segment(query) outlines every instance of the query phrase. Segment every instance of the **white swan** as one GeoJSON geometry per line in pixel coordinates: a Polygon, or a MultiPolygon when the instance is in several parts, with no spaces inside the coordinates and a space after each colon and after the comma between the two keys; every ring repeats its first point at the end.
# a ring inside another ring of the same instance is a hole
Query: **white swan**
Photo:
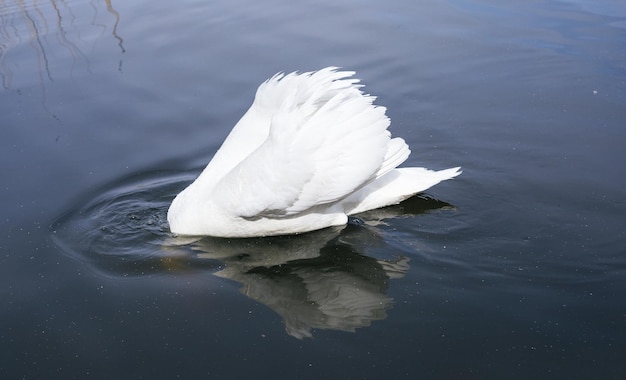
{"type": "Polygon", "coordinates": [[[384,107],[372,105],[375,97],[362,92],[353,72],[329,67],[315,72],[277,74],[259,86],[253,104],[233,129],[211,161],[194,182],[176,196],[169,209],[167,217],[172,233],[183,235],[207,235],[219,237],[250,237],[300,233],[348,223],[347,216],[397,203],[461,173],[458,167],[434,172],[424,168],[395,168],[408,158],[410,151],[403,139],[390,137],[388,116],[384,107]]]}

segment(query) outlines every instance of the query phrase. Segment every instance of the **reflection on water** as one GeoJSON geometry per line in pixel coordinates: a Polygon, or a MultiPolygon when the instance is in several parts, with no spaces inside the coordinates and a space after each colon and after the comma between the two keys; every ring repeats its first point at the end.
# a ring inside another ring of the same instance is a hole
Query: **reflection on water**
{"type": "Polygon", "coordinates": [[[345,228],[331,228],[301,235],[275,238],[232,240],[208,238],[193,244],[193,250],[202,252],[198,256],[222,261],[226,266],[215,275],[242,283],[241,293],[269,307],[282,317],[288,334],[297,338],[312,337],[311,328],[328,329],[353,332],[356,328],[368,326],[374,321],[386,318],[386,311],[392,306],[392,300],[386,293],[389,279],[403,277],[409,267],[409,258],[402,256],[378,259],[368,255],[368,251],[376,247],[384,247],[385,243],[379,234],[364,226],[349,225],[345,228]]]}
{"type": "MultiPolygon", "coordinates": [[[[96,42],[109,30],[109,34],[116,42],[121,53],[125,52],[123,41],[117,30],[120,20],[120,16],[113,6],[111,0],[99,1],[92,0],[87,3],[70,3],[63,1],[11,1],[1,0],[0,5],[0,76],[3,88],[8,91],[21,86],[15,83],[18,79],[29,81],[36,77],[40,87],[43,99],[43,105],[46,110],[46,83],[55,81],[55,72],[69,69],[72,73],[76,67],[81,65],[90,72],[90,61],[85,50],[94,48],[96,42]],[[34,63],[34,67],[27,64],[34,63]]],[[[120,60],[117,68],[121,70],[122,61],[120,60]]]]}
{"type": "MultiPolygon", "coordinates": [[[[120,16],[118,12],[114,9],[112,5],[111,0],[105,0],[107,11],[112,15],[113,15],[115,21],[111,33],[114,38],[118,41],[118,45],[121,50],[122,53],[126,52],[125,51],[123,44],[123,39],[118,35],[117,30],[120,18],[120,16]]],[[[93,5],[96,10],[98,9],[96,8],[92,1],[92,7],[93,5]]]]}
{"type": "Polygon", "coordinates": [[[177,237],[170,234],[166,219],[166,212],[173,197],[193,180],[198,173],[151,172],[126,178],[95,194],[89,194],[86,202],[62,217],[52,227],[52,240],[69,257],[88,263],[97,275],[120,277],[138,277],[158,274],[179,276],[189,272],[208,271],[218,276],[240,283],[242,293],[272,309],[282,317],[288,334],[298,338],[311,337],[312,328],[351,331],[385,318],[387,310],[392,306],[392,300],[387,294],[388,280],[403,277],[409,268],[409,257],[396,254],[386,241],[384,233],[378,227],[385,219],[412,216],[451,205],[426,197],[414,197],[399,205],[361,214],[347,226],[326,229],[299,235],[244,239],[202,238],[177,237]]]}

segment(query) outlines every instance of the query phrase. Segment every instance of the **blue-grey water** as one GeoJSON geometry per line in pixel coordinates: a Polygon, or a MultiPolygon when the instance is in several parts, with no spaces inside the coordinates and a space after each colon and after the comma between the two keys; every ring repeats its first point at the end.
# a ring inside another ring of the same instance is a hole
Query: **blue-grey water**
{"type": "Polygon", "coordinates": [[[0,378],[5,379],[331,378],[518,379],[542,378],[619,379],[626,377],[626,133],[626,7],[621,0],[476,1],[215,1],[7,1],[0,2],[0,301],[0,378]],[[165,214],[171,198],[197,176],[251,102],[258,84],[278,71],[309,71],[332,65],[354,70],[391,116],[393,134],[405,138],[413,152],[406,165],[440,169],[462,165],[463,174],[395,207],[368,213],[349,225],[298,236],[238,240],[220,239],[186,240],[169,234],[165,214]]]}

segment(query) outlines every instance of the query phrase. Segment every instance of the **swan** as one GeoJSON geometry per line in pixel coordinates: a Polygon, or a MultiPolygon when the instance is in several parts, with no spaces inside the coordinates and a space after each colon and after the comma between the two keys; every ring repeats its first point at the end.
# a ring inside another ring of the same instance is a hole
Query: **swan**
{"type": "Polygon", "coordinates": [[[167,218],[171,232],[177,235],[192,235],[237,238],[295,234],[346,224],[350,215],[398,203],[443,181],[461,174],[459,167],[436,171],[419,167],[397,168],[411,153],[403,138],[392,138],[387,128],[391,125],[384,106],[373,105],[375,97],[361,91],[362,86],[352,71],[343,71],[335,66],[312,72],[277,73],[259,86],[252,105],[235,126],[198,178],[176,196],[168,209],[167,218]]]}

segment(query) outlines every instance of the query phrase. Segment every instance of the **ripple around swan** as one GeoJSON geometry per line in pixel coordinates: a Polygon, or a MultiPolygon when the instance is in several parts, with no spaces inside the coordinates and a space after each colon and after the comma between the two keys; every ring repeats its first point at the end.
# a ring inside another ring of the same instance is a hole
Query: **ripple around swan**
{"type": "Polygon", "coordinates": [[[380,226],[384,219],[415,215],[434,209],[449,207],[447,203],[423,196],[414,197],[398,205],[361,214],[346,226],[334,227],[298,235],[242,239],[178,237],[170,233],[166,218],[167,209],[174,196],[193,180],[198,173],[172,173],[157,171],[123,179],[100,191],[87,197],[87,201],[57,220],[52,227],[52,240],[66,255],[89,263],[96,273],[106,276],[130,277],[157,274],[181,274],[192,271],[205,271],[241,284],[241,293],[270,308],[282,317],[288,334],[297,338],[312,337],[311,329],[351,331],[385,318],[393,303],[387,292],[389,281],[403,277],[409,269],[410,258],[406,251],[389,243],[389,237],[380,226]]]}
{"type": "Polygon", "coordinates": [[[174,196],[195,178],[196,173],[172,173],[156,171],[125,178],[112,184],[104,189],[86,196],[86,201],[54,222],[52,226],[52,240],[68,256],[90,263],[95,271],[108,276],[130,276],[179,271],[210,269],[214,270],[218,267],[215,262],[197,258],[185,244],[185,240],[170,234],[166,216],[169,205],[174,196]]]}

